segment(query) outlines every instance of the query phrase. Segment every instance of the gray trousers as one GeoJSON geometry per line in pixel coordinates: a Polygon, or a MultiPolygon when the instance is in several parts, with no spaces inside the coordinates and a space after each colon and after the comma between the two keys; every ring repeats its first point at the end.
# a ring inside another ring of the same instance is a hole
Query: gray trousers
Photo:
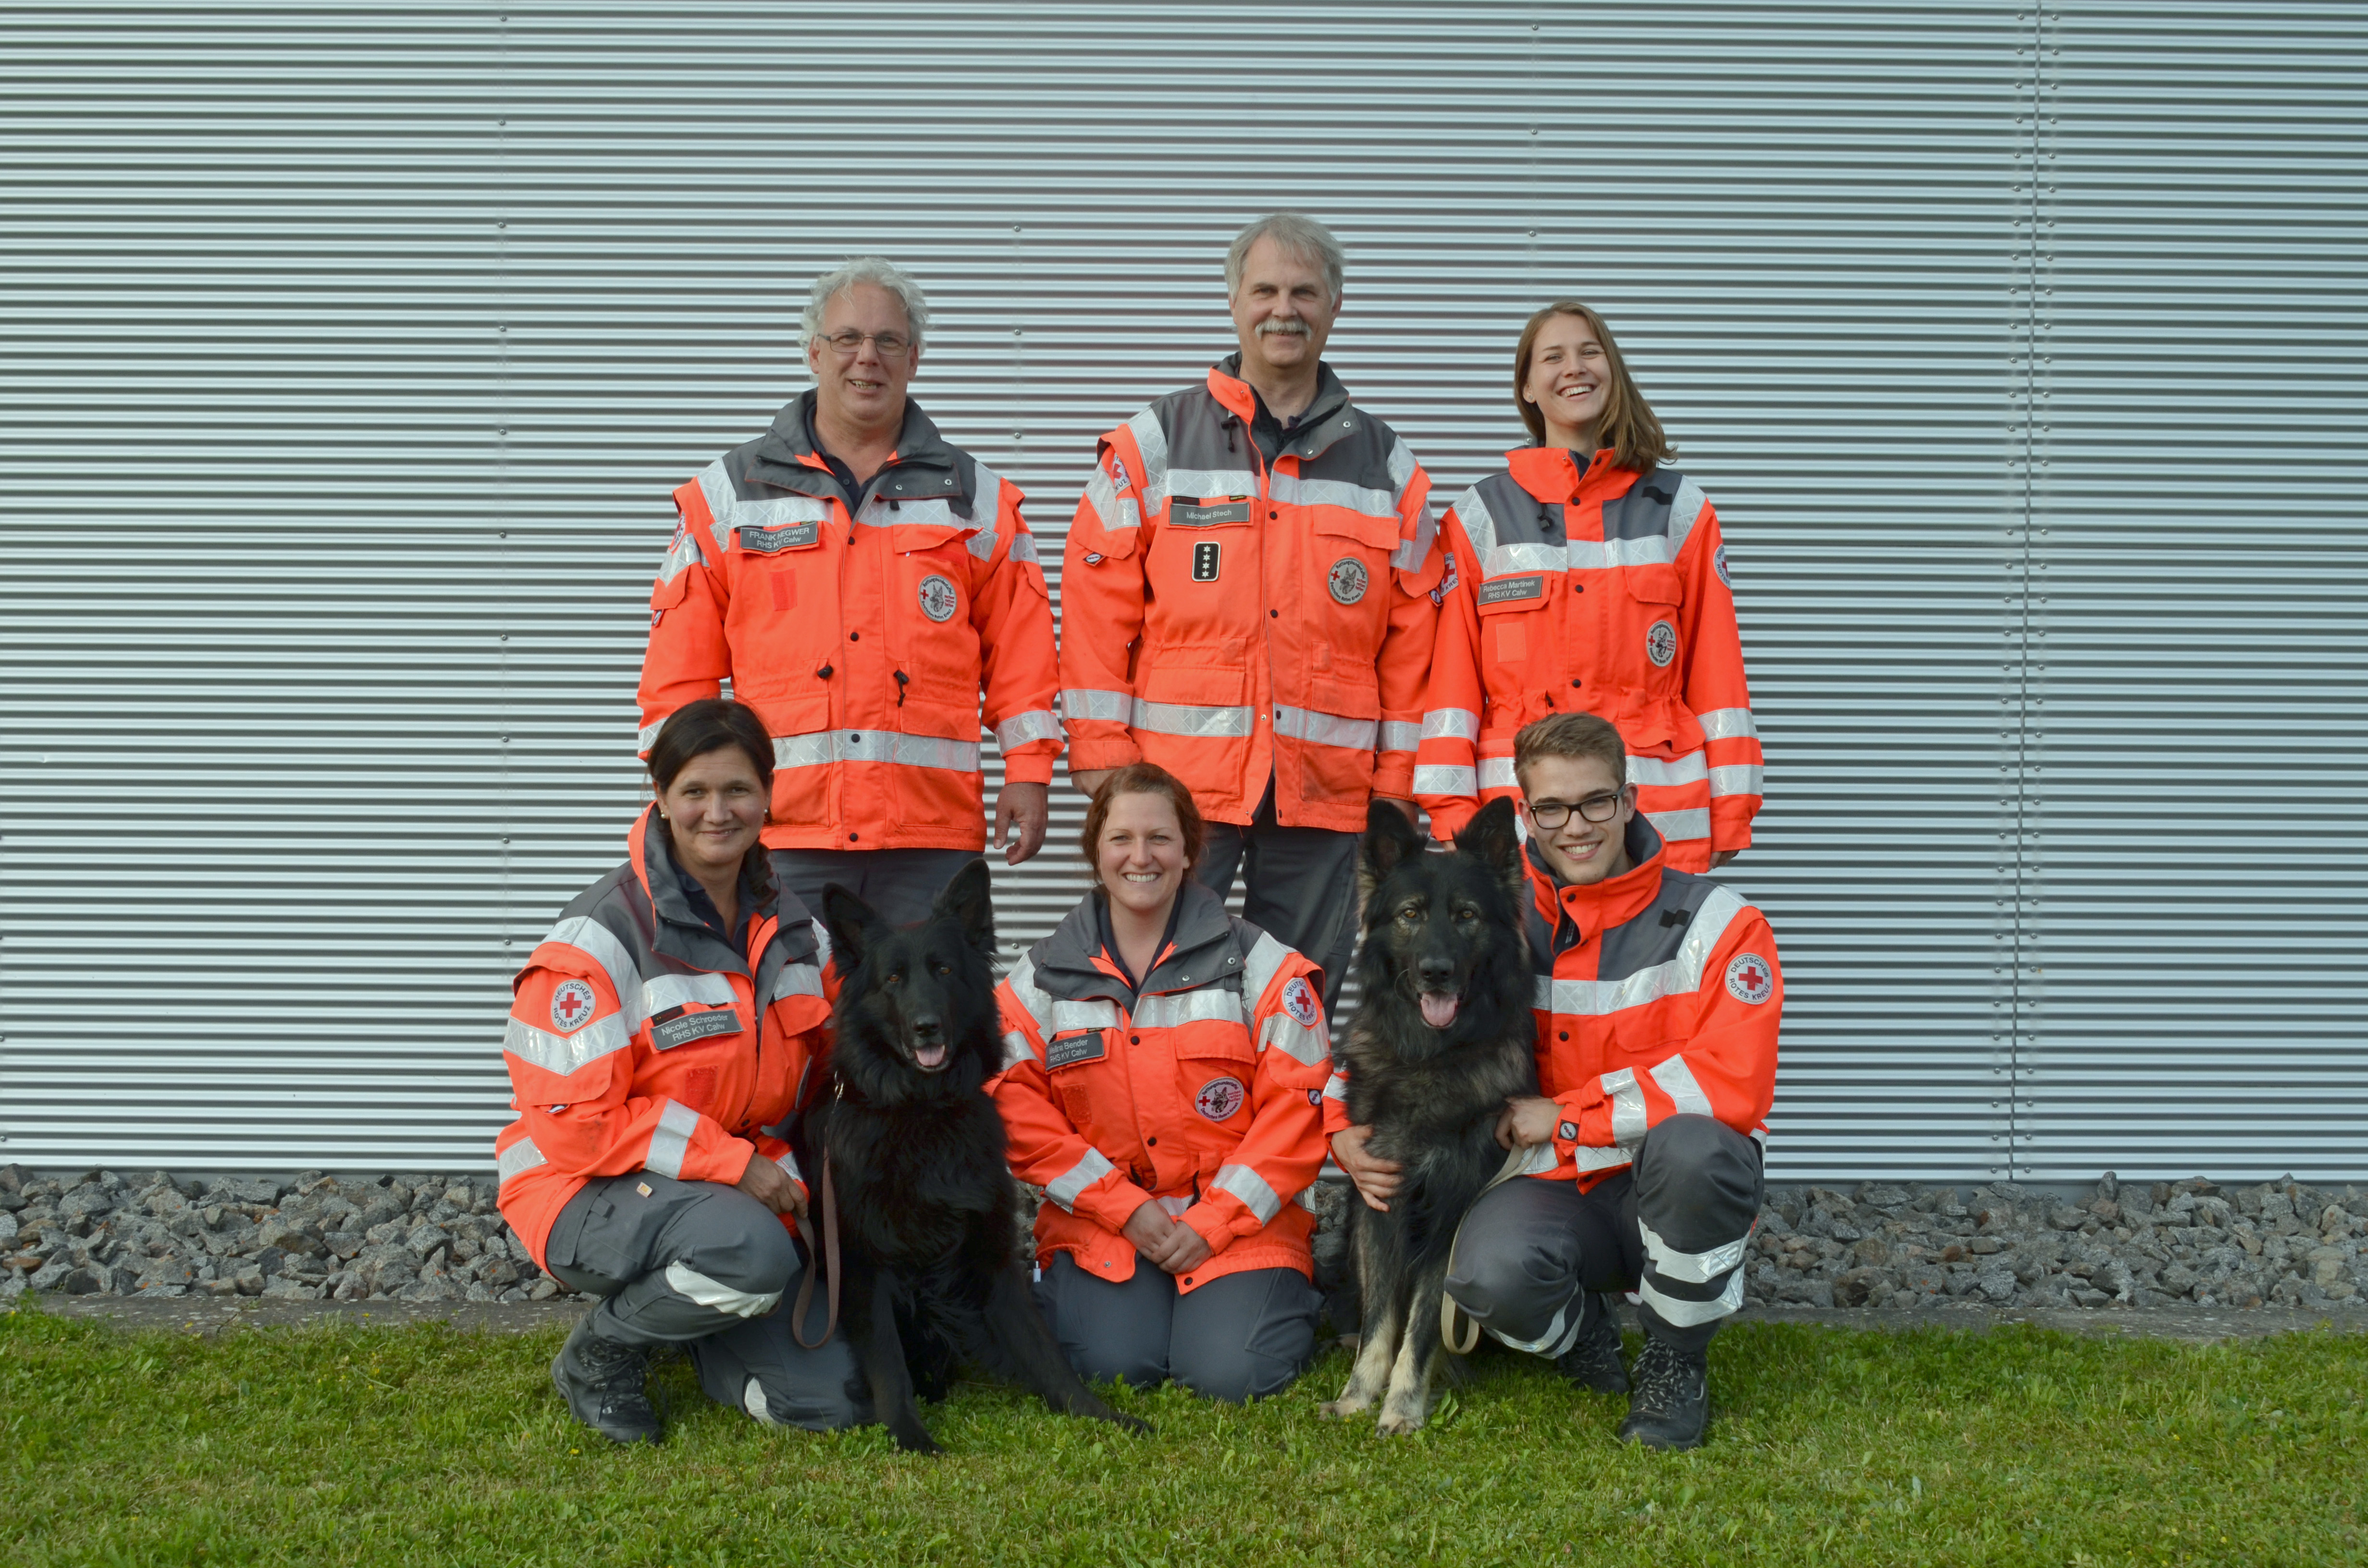
{"type": "MultiPolygon", "coordinates": [[[[735,1187],[705,1182],[685,1182],[644,1172],[592,1181],[567,1202],[554,1224],[546,1249],[549,1271],[569,1288],[602,1298],[590,1312],[591,1330],[603,1337],[640,1346],[679,1344],[688,1351],[709,1396],[769,1425],[831,1430],[871,1422],[869,1392],[842,1333],[811,1351],[798,1345],[790,1331],[791,1307],[804,1265],[780,1217],[735,1187]]],[[[825,1319],[819,1301],[812,1308],[812,1334],[825,1319]]]]}
{"type": "Polygon", "coordinates": [[[912,924],[928,918],[933,899],[968,862],[981,858],[977,850],[909,848],[859,851],[812,849],[775,849],[768,853],[776,881],[795,893],[814,916],[821,917],[823,888],[834,882],[859,895],[891,925],[912,924]]]}
{"type": "Polygon", "coordinates": [[[1584,1292],[1634,1290],[1643,1296],[1638,1314],[1645,1334],[1684,1351],[1699,1350],[1743,1301],[1745,1246],[1756,1224],[1763,1194],[1760,1153],[1754,1141],[1707,1117],[1679,1114],[1649,1130],[1632,1165],[1581,1194],[1571,1181],[1516,1178],[1492,1188],[1474,1205],[1458,1234],[1446,1291],[1494,1337],[1518,1349],[1555,1357],[1569,1349],[1579,1333],[1584,1292]]]}
{"type": "Polygon", "coordinates": [[[1238,869],[1245,881],[1243,916],[1323,969],[1326,1007],[1336,999],[1349,968],[1356,935],[1356,861],[1362,835],[1356,833],[1276,825],[1271,784],[1250,825],[1208,823],[1203,857],[1194,871],[1195,879],[1223,899],[1229,898],[1238,869]]]}
{"type": "Polygon", "coordinates": [[[1072,1368],[1089,1383],[1116,1379],[1139,1387],[1154,1387],[1169,1377],[1203,1397],[1236,1403],[1278,1392],[1294,1380],[1311,1359],[1321,1297],[1300,1273],[1288,1267],[1249,1270],[1220,1277],[1183,1295],[1167,1271],[1140,1259],[1130,1280],[1113,1281],[1088,1276],[1067,1253],[1058,1253],[1035,1285],[1035,1298],[1072,1368]]]}

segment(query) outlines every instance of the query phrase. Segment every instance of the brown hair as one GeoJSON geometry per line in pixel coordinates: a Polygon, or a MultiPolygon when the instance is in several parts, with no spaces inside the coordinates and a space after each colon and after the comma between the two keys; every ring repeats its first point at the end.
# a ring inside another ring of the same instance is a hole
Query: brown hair
{"type": "MultiPolygon", "coordinates": [[[[1534,444],[1543,445],[1546,437],[1543,411],[1522,396],[1530,374],[1537,338],[1546,323],[1561,315],[1583,319],[1603,347],[1610,374],[1604,412],[1594,436],[1597,448],[1610,448],[1615,466],[1642,474],[1676,456],[1676,449],[1630,373],[1608,325],[1595,311],[1582,303],[1565,301],[1548,305],[1531,316],[1519,339],[1513,373],[1516,407],[1534,444]]],[[[1581,454],[1581,468],[1592,453],[1581,454]]]]}
{"type": "Polygon", "coordinates": [[[1616,727],[1605,719],[1582,711],[1559,712],[1524,725],[1515,736],[1515,776],[1526,796],[1526,771],[1534,761],[1550,757],[1600,760],[1607,767],[1617,787],[1626,788],[1626,747],[1616,727]]]}
{"type": "Polygon", "coordinates": [[[1179,822],[1187,870],[1199,864],[1205,844],[1206,825],[1189,788],[1172,774],[1155,764],[1139,761],[1114,770],[1094,792],[1078,842],[1091,875],[1099,886],[1097,847],[1113,802],[1121,794],[1144,793],[1164,796],[1171,802],[1179,822]]]}
{"type": "Polygon", "coordinates": [[[674,712],[663,723],[648,755],[649,770],[657,793],[664,794],[685,766],[698,756],[735,745],[746,755],[757,775],[764,796],[770,799],[774,769],[773,746],[762,720],[746,705],[726,698],[695,700],[674,712]]]}

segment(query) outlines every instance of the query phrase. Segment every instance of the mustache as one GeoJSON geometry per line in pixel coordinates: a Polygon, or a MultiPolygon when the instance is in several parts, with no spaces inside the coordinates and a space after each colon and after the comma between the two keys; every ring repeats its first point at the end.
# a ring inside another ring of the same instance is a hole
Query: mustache
{"type": "Polygon", "coordinates": [[[1300,335],[1308,335],[1308,328],[1304,323],[1296,319],[1284,321],[1261,323],[1256,330],[1256,335],[1262,336],[1278,334],[1300,335]]]}

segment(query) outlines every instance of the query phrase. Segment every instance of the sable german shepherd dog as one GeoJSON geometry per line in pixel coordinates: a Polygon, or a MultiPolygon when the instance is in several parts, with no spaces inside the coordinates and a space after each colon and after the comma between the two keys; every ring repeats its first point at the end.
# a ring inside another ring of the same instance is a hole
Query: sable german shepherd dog
{"type": "Polygon", "coordinates": [[[1007,1165],[1005,1124],[981,1085],[999,1065],[1002,1044],[991,963],[995,948],[988,870],[983,859],[967,865],[937,897],[929,920],[900,930],[888,926],[860,897],[835,884],[825,890],[822,911],[843,981],[836,1009],[831,1092],[804,1115],[803,1149],[826,1165],[845,1240],[840,1287],[849,1340],[871,1388],[875,1410],[904,1450],[939,1451],[920,1418],[915,1396],[941,1399],[958,1360],[965,1357],[1040,1395],[1051,1408],[1148,1432],[1148,1424],[1112,1410],[1078,1380],[1032,1302],[1020,1269],[1017,1185],[1007,1165]]]}
{"type": "Polygon", "coordinates": [[[1498,798],[1476,814],[1447,854],[1426,854],[1422,839],[1393,805],[1372,802],[1360,862],[1363,937],[1358,970],[1362,999],[1335,1053],[1349,1074],[1348,1111],[1355,1123],[1373,1127],[1369,1151],[1404,1165],[1401,1184],[1384,1213],[1350,1199],[1353,1255],[1362,1296],[1362,1342],[1348,1387],[1322,1413],[1345,1418],[1383,1401],[1377,1431],[1384,1436],[1410,1433],[1425,1425],[1441,1351],[1440,1306],[1452,1242],[1464,1215],[1506,1160],[1494,1129],[1508,1099],[1537,1093],[1531,974],[1521,913],[1526,880],[1510,801],[1498,798]]]}

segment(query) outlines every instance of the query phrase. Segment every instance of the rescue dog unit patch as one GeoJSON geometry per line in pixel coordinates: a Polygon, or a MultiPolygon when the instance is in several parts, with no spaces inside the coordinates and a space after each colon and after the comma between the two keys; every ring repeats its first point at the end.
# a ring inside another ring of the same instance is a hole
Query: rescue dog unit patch
{"type": "Polygon", "coordinates": [[[1440,581],[1430,592],[1429,596],[1435,607],[1443,607],[1444,598],[1458,585],[1458,574],[1456,559],[1451,551],[1447,554],[1440,581]]]}
{"type": "Polygon", "coordinates": [[[741,1023],[737,1011],[726,1007],[680,1015],[650,1027],[654,1049],[664,1051],[698,1040],[726,1034],[738,1034],[741,1030],[741,1023]]]}
{"type": "Polygon", "coordinates": [[[1756,1006],[1766,1003],[1773,994],[1774,978],[1772,967],[1764,958],[1755,953],[1745,951],[1731,960],[1725,971],[1725,985],[1732,995],[1744,1003],[1756,1006]]]}
{"type": "Polygon", "coordinates": [[[1677,655],[1679,643],[1678,633],[1672,623],[1663,620],[1655,622],[1648,630],[1645,638],[1645,650],[1649,660],[1656,667],[1667,667],[1677,655]]]}
{"type": "Polygon", "coordinates": [[[1239,1111],[1247,1099],[1246,1087],[1239,1078],[1228,1075],[1211,1080],[1199,1090],[1194,1102],[1196,1110],[1211,1121],[1224,1121],[1239,1111]]]}
{"type": "Polygon", "coordinates": [[[1362,561],[1353,557],[1343,557],[1334,562],[1327,573],[1327,589],[1336,601],[1344,606],[1356,604],[1365,596],[1370,580],[1367,567],[1362,561]]]}
{"type": "Polygon", "coordinates": [[[744,524],[736,529],[740,547],[743,551],[768,554],[814,547],[819,542],[820,521],[808,522],[769,528],[744,524]]]}
{"type": "Polygon", "coordinates": [[[1713,566],[1716,574],[1723,585],[1732,588],[1732,581],[1725,547],[1721,543],[1713,552],[1713,566]]]}
{"type": "Polygon", "coordinates": [[[570,979],[560,983],[552,993],[550,1010],[553,1028],[563,1033],[571,1033],[591,1021],[597,1007],[596,994],[588,983],[579,979],[570,979]]]}
{"type": "Polygon", "coordinates": [[[1483,606],[1503,603],[1543,598],[1545,594],[1545,577],[1542,574],[1503,578],[1485,583],[1477,592],[1477,603],[1483,606]]]}
{"type": "Polygon", "coordinates": [[[1197,541],[1193,546],[1190,576],[1194,582],[1214,582],[1220,577],[1221,546],[1218,541],[1197,541]]]}
{"type": "Polygon", "coordinates": [[[951,618],[959,607],[959,594],[951,580],[940,574],[931,574],[921,581],[917,592],[919,605],[924,614],[934,622],[944,622],[951,618]]]}
{"type": "Polygon", "coordinates": [[[1316,1025],[1320,1013],[1318,1000],[1304,976],[1295,976],[1285,984],[1281,1000],[1286,1013],[1304,1028],[1313,1028],[1316,1025]]]}
{"type": "Polygon", "coordinates": [[[1055,1070],[1087,1062],[1102,1060],[1106,1056],[1107,1043],[1104,1032],[1099,1029],[1057,1036],[1048,1043],[1046,1057],[1047,1070],[1055,1070]]]}
{"type": "Polygon", "coordinates": [[[1234,524],[1247,524],[1251,519],[1251,506],[1247,499],[1211,504],[1172,503],[1167,519],[1173,527],[1200,528],[1234,524]]]}

